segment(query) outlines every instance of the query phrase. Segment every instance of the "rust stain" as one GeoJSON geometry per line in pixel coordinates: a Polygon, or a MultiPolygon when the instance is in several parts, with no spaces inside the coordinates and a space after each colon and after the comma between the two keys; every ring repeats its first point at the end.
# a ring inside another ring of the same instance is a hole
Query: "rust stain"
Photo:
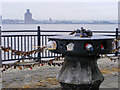
{"type": "Polygon", "coordinates": [[[47,82],[52,85],[58,85],[59,84],[57,80],[55,79],[57,78],[47,78],[47,82]]]}
{"type": "Polygon", "coordinates": [[[120,72],[120,69],[116,68],[112,68],[111,70],[106,69],[102,70],[101,71],[102,74],[112,74],[114,72],[120,72]]]}
{"type": "Polygon", "coordinates": [[[101,73],[104,74],[111,74],[112,72],[108,70],[101,70],[101,73]]]}
{"type": "Polygon", "coordinates": [[[112,71],[120,72],[120,69],[116,68],[112,68],[112,71]]]}
{"type": "Polygon", "coordinates": [[[30,86],[23,86],[23,88],[30,88],[30,86]]]}
{"type": "Polygon", "coordinates": [[[41,83],[37,83],[34,85],[41,86],[45,86],[45,85],[41,83]]]}

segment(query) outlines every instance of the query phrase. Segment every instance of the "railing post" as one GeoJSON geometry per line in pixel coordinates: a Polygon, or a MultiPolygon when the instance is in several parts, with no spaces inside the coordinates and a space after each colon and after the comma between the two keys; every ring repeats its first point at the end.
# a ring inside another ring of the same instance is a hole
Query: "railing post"
{"type": "MultiPolygon", "coordinates": [[[[118,27],[118,37],[120,39],[120,31],[118,27]]],[[[118,41],[118,49],[120,47],[120,40],[118,41]]],[[[118,54],[120,54],[120,49],[119,49],[118,54]]],[[[120,56],[120,55],[119,56],[120,56]]]]}
{"type": "MultiPolygon", "coordinates": [[[[39,46],[41,45],[41,41],[40,43],[41,40],[41,38],[40,35],[41,37],[40,30],[40,26],[38,26],[38,32],[37,30],[38,40],[38,50],[40,47],[39,46]]],[[[41,61],[41,53],[38,52],[38,60],[41,61]]]]}
{"type": "MultiPolygon", "coordinates": [[[[118,38],[118,28],[116,28],[116,41],[118,38]]],[[[118,51],[116,51],[115,54],[115,56],[118,56],[118,51]]],[[[118,47],[118,42],[116,42],[116,50],[118,47]]]]}

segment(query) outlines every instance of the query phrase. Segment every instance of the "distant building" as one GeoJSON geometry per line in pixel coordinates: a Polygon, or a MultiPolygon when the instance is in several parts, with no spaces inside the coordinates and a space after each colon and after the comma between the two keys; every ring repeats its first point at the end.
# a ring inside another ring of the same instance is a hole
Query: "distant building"
{"type": "Polygon", "coordinates": [[[52,20],[53,19],[49,18],[49,22],[52,22],[52,20]]]}
{"type": "Polygon", "coordinates": [[[9,19],[2,19],[2,24],[24,24],[24,20],[20,20],[16,19],[15,20],[9,19]]]}
{"type": "Polygon", "coordinates": [[[28,8],[27,11],[25,14],[24,19],[24,23],[27,24],[33,24],[34,22],[34,20],[32,18],[32,14],[28,8]]]}

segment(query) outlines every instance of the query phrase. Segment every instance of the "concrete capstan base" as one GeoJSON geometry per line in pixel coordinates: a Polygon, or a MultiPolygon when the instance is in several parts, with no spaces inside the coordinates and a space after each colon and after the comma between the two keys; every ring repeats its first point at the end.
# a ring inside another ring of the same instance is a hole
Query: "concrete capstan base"
{"type": "Polygon", "coordinates": [[[57,77],[57,78],[60,83],[62,88],[64,89],[68,88],[72,90],[80,90],[78,89],[87,90],[99,90],[99,87],[102,82],[103,82],[104,78],[101,73],[98,67],[97,62],[98,57],[96,56],[65,56],[65,61],[61,70],[60,71],[58,76],[57,77]]]}

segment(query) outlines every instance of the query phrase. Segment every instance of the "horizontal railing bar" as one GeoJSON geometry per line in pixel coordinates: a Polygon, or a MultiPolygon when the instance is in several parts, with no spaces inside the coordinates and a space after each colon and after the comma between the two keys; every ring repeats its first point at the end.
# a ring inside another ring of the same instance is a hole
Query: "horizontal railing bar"
{"type": "Polygon", "coordinates": [[[24,36],[38,36],[36,35],[0,35],[3,37],[13,37],[24,36]]]}
{"type": "MultiPolygon", "coordinates": [[[[1,31],[4,32],[37,32],[37,30],[22,30],[16,31],[12,30],[14,31],[8,30],[10,31],[1,31]]],[[[71,31],[67,31],[55,30],[56,31],[52,30],[41,30],[41,32],[73,32],[71,31]]]]}
{"type": "MultiPolygon", "coordinates": [[[[19,31],[12,30],[14,31],[10,30],[8,31],[1,31],[4,32],[37,32],[37,30],[17,30],[19,31]]],[[[41,32],[73,32],[70,30],[65,31],[61,30],[41,30],[41,32]]],[[[97,30],[99,31],[93,31],[91,32],[98,33],[115,33],[117,31],[106,31],[108,30],[103,31],[97,30]]],[[[120,31],[119,32],[120,34],[120,31]]]]}
{"type": "Polygon", "coordinates": [[[11,30],[5,31],[7,30],[3,31],[0,32],[37,32],[37,30],[11,30]]]}
{"type": "MultiPolygon", "coordinates": [[[[101,31],[97,30],[99,31],[91,31],[94,33],[116,33],[116,31],[101,31]]],[[[47,30],[41,30],[41,32],[73,32],[71,31],[67,30],[69,31],[65,31],[55,30],[57,31],[49,30],[51,31],[47,30]]],[[[120,31],[119,32],[120,34],[120,31]]]]}
{"type": "Polygon", "coordinates": [[[104,35],[107,36],[117,36],[115,35],[104,35]]]}
{"type": "MultiPolygon", "coordinates": [[[[94,33],[116,33],[116,31],[91,31],[94,33]]],[[[120,33],[120,32],[119,31],[119,33],[120,33]]]]}
{"type": "MultiPolygon", "coordinates": [[[[17,59],[8,59],[6,60],[2,60],[2,62],[9,61],[19,60],[17,59]]],[[[40,57],[43,58],[53,58],[58,56],[53,56],[51,57],[40,57]]],[[[29,58],[23,58],[26,59],[31,59],[29,58]]],[[[38,57],[34,58],[32,59],[38,59],[36,58],[38,57]]],[[[20,57],[20,59],[21,59],[21,58],[20,57]]]]}
{"type": "MultiPolygon", "coordinates": [[[[36,35],[2,35],[2,37],[12,37],[25,36],[38,36],[36,35]]],[[[43,36],[57,36],[55,35],[40,35],[43,36]]]]}
{"type": "MultiPolygon", "coordinates": [[[[13,37],[26,36],[38,36],[36,35],[2,35],[2,37],[13,37]]],[[[58,36],[56,35],[40,35],[43,36],[58,36]]],[[[107,36],[117,36],[115,35],[104,35],[107,36]]]]}

